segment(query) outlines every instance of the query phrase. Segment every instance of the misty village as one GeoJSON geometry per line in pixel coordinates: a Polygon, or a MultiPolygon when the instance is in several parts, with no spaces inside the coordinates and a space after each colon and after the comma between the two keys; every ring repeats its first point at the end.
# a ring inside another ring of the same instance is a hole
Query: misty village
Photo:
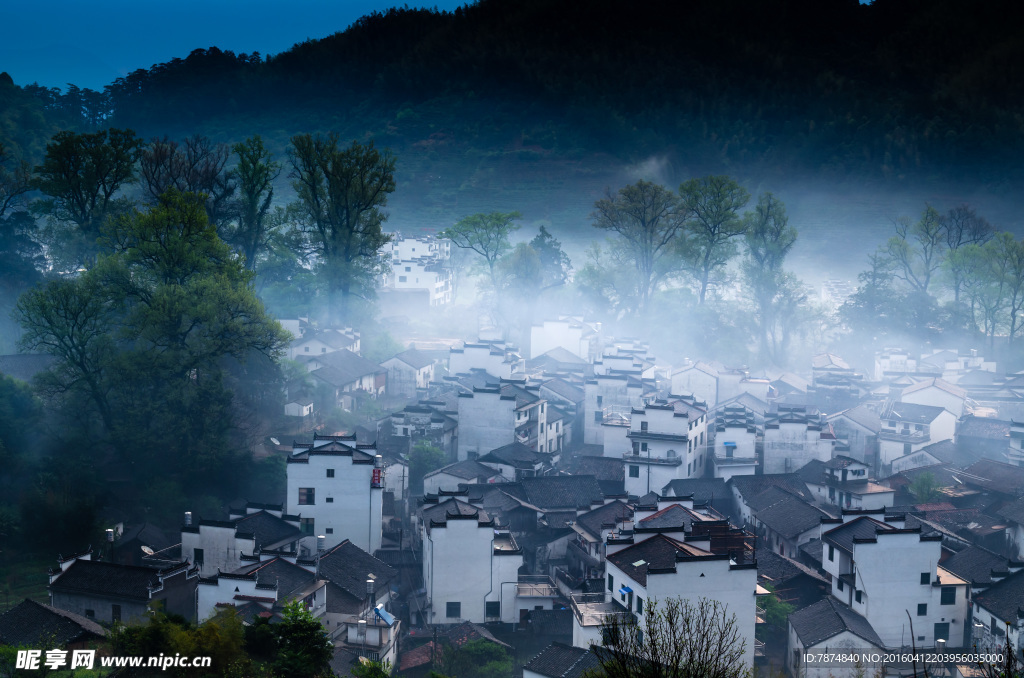
{"type": "Polygon", "coordinates": [[[1021,678],[1024,664],[1024,226],[1020,217],[1022,14],[1013,3],[764,0],[694,1],[686,11],[699,36],[677,38],[672,4],[652,0],[645,20],[619,2],[481,0],[455,9],[386,8],[270,56],[211,48],[124,74],[98,89],[25,84],[16,61],[0,56],[0,677],[157,676],[419,678],[1021,678]]]}

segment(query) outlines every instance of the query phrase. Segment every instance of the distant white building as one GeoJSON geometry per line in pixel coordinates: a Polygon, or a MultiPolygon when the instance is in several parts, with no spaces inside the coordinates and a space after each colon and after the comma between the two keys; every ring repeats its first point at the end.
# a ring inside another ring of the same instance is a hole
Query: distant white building
{"type": "Polygon", "coordinates": [[[806,408],[802,407],[780,405],[777,410],[766,414],[764,430],[763,453],[764,473],[769,474],[794,472],[812,460],[828,461],[832,456],[836,437],[821,414],[808,413],[806,408]]]}
{"type": "Polygon", "coordinates": [[[391,269],[384,277],[383,284],[386,294],[390,292],[419,294],[423,296],[428,307],[443,306],[452,303],[453,287],[453,271],[446,265],[450,255],[451,241],[435,239],[406,238],[397,232],[391,241],[381,250],[381,255],[389,257],[391,269]]]}
{"type": "Polygon", "coordinates": [[[547,444],[546,429],[547,401],[540,397],[537,388],[526,386],[524,382],[503,381],[499,387],[475,388],[471,392],[458,394],[458,407],[459,432],[458,441],[458,460],[481,456],[493,450],[515,442],[520,443],[535,451],[543,451],[540,446],[547,444]]]}
{"type": "Polygon", "coordinates": [[[418,390],[425,390],[434,378],[435,370],[434,363],[430,356],[415,349],[408,349],[381,363],[381,367],[387,369],[387,387],[390,393],[404,395],[410,397],[415,397],[418,390]]]}
{"type": "Polygon", "coordinates": [[[599,335],[602,324],[585,322],[582,317],[572,316],[561,316],[556,320],[546,320],[531,327],[529,359],[536,358],[555,348],[563,348],[582,360],[591,361],[600,355],[599,335]]]}

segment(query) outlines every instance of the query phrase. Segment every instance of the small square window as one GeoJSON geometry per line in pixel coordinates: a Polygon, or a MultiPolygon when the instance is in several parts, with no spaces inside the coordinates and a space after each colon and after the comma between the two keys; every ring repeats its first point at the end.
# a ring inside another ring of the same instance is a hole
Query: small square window
{"type": "Polygon", "coordinates": [[[603,422],[603,413],[600,411],[595,411],[594,414],[594,422],[599,423],[603,422]]]}
{"type": "Polygon", "coordinates": [[[500,601],[486,601],[485,607],[486,605],[485,616],[488,618],[500,618],[501,614],[500,607],[501,609],[501,605],[500,601]]]}
{"type": "Polygon", "coordinates": [[[461,602],[446,602],[446,617],[449,618],[456,618],[456,619],[461,617],[461,602]]]}
{"type": "Polygon", "coordinates": [[[333,503],[334,501],[333,497],[327,497],[325,500],[326,503],[333,503]]]}
{"type": "Polygon", "coordinates": [[[333,528],[326,528],[325,533],[328,534],[333,534],[334,532],[333,528]]]}
{"type": "Polygon", "coordinates": [[[303,534],[311,535],[314,534],[314,518],[300,518],[300,529],[303,534]]]}
{"type": "Polygon", "coordinates": [[[917,609],[917,616],[927,616],[927,604],[921,603],[923,604],[918,604],[917,609]]]}
{"type": "Polygon", "coordinates": [[[298,505],[315,505],[315,488],[299,488],[298,495],[298,505]]]}
{"type": "Polygon", "coordinates": [[[335,469],[329,468],[330,469],[326,469],[326,477],[329,478],[334,478],[335,476],[335,469]]]}
{"type": "Polygon", "coordinates": [[[930,573],[925,572],[920,574],[920,583],[923,585],[930,585],[930,573]]]}
{"type": "Polygon", "coordinates": [[[204,563],[204,549],[200,548],[195,548],[193,554],[193,562],[199,564],[204,563]]]}
{"type": "Polygon", "coordinates": [[[640,473],[639,472],[639,465],[629,465],[629,477],[634,478],[639,478],[640,473]]]}
{"type": "Polygon", "coordinates": [[[943,587],[941,590],[941,596],[940,605],[954,605],[956,602],[956,587],[943,587]]]}

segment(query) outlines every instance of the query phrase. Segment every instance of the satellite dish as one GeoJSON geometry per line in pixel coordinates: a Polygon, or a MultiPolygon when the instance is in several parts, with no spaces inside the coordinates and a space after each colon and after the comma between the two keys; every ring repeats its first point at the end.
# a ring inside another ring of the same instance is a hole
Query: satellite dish
{"type": "Polygon", "coordinates": [[[271,437],[270,440],[275,446],[279,446],[281,444],[277,438],[271,437]]]}
{"type": "Polygon", "coordinates": [[[141,549],[146,555],[154,555],[154,550],[148,546],[142,544],[141,549]]]}

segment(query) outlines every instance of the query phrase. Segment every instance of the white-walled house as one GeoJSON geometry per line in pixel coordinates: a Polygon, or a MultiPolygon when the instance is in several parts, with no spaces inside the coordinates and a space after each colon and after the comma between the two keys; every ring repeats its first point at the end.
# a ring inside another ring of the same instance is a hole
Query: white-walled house
{"type": "Polygon", "coordinates": [[[496,379],[511,379],[514,373],[521,371],[523,361],[516,348],[504,344],[500,342],[480,342],[476,343],[465,343],[462,348],[451,348],[449,354],[448,373],[452,375],[467,374],[476,369],[483,370],[496,379]]]}
{"type": "Polygon", "coordinates": [[[763,438],[763,473],[769,474],[794,472],[812,460],[828,461],[832,457],[836,438],[822,415],[808,412],[805,407],[780,405],[774,412],[766,413],[763,438]]]}
{"type": "Polygon", "coordinates": [[[719,555],[680,540],[658,534],[608,555],[606,563],[606,596],[640,619],[649,612],[649,601],[681,598],[695,603],[703,597],[722,603],[725,615],[735,615],[737,630],[744,643],[744,662],[749,667],[753,666],[757,576],[756,563],[736,564],[727,554],[719,555]]]}
{"type": "Polygon", "coordinates": [[[318,331],[307,330],[289,344],[288,359],[296,360],[305,357],[313,357],[343,350],[348,350],[358,354],[361,347],[360,333],[350,328],[328,328],[318,331]]]}
{"type": "Polygon", "coordinates": [[[874,481],[870,476],[870,470],[867,465],[855,459],[840,454],[827,462],[811,461],[798,472],[816,501],[848,509],[878,509],[894,506],[895,491],[874,481]]]}
{"type": "Polygon", "coordinates": [[[601,324],[585,322],[582,317],[570,316],[561,316],[555,320],[546,320],[531,327],[529,358],[533,359],[555,348],[563,348],[577,357],[589,362],[600,354],[599,335],[601,324]]]}
{"type": "Polygon", "coordinates": [[[518,441],[536,452],[547,442],[546,431],[546,400],[537,395],[538,387],[527,387],[524,382],[503,380],[498,387],[473,388],[471,392],[459,394],[458,401],[459,434],[458,439],[458,460],[481,456],[492,450],[518,441]]]}
{"type": "Polygon", "coordinates": [[[844,523],[821,534],[824,547],[822,565],[833,580],[832,596],[866,618],[887,649],[908,646],[907,610],[913,619],[916,638],[912,639],[918,648],[936,648],[936,640],[945,640],[948,648],[964,647],[970,613],[969,584],[938,564],[942,555],[942,535],[938,533],[923,533],[921,527],[904,528],[904,521],[893,518],[882,521],[883,512],[847,512],[843,514],[844,523]]]}
{"type": "Polygon", "coordinates": [[[454,492],[458,490],[460,485],[498,482],[503,480],[500,471],[495,469],[476,460],[462,460],[442,467],[426,474],[423,480],[423,495],[438,494],[442,491],[454,492]]]}
{"type": "Polygon", "coordinates": [[[424,295],[429,307],[443,306],[451,303],[453,299],[453,271],[447,265],[450,254],[451,242],[443,239],[426,239],[403,237],[401,233],[396,233],[390,242],[385,245],[380,254],[388,259],[390,268],[383,278],[384,292],[418,292],[424,295]]]}
{"type": "Polygon", "coordinates": [[[280,615],[280,610],[286,604],[299,599],[315,618],[323,618],[327,608],[327,581],[318,577],[312,559],[304,563],[293,555],[266,552],[244,558],[242,566],[231,572],[220,572],[209,578],[203,577],[199,579],[196,593],[198,620],[203,621],[216,614],[219,607],[230,606],[235,607],[244,619],[250,619],[264,612],[280,615]]]}
{"type": "Polygon", "coordinates": [[[940,378],[929,378],[903,388],[900,393],[899,400],[905,403],[911,403],[936,407],[942,407],[953,413],[957,420],[963,415],[967,392],[963,389],[940,378]]]}
{"type": "Polygon", "coordinates": [[[880,415],[882,426],[879,435],[879,460],[882,468],[887,468],[895,459],[914,453],[931,444],[944,440],[953,440],[958,417],[944,407],[902,402],[890,402],[880,415]]]}
{"type": "Polygon", "coordinates": [[[516,620],[516,599],[519,582],[519,569],[523,564],[522,552],[509,532],[501,530],[485,511],[451,497],[443,502],[425,505],[420,512],[420,535],[422,546],[423,580],[427,598],[426,624],[455,624],[467,621],[478,623],[493,621],[512,623],[516,620]]]}
{"type": "Polygon", "coordinates": [[[415,397],[418,390],[425,390],[434,378],[434,362],[428,355],[415,349],[408,349],[381,363],[381,367],[387,370],[387,386],[389,393],[415,397]]]}
{"type": "Polygon", "coordinates": [[[205,577],[215,576],[218,571],[231,572],[242,566],[242,555],[251,555],[258,549],[295,551],[304,534],[301,530],[301,516],[284,514],[282,506],[249,503],[243,515],[232,515],[228,521],[192,519],[191,512],[186,513],[185,523],[181,529],[181,556],[200,568],[200,574],[205,577]]]}
{"type": "MultiPolygon", "coordinates": [[[[855,667],[837,664],[833,662],[807,662],[803,659],[808,654],[846,653],[884,651],[884,644],[864,617],[833,597],[826,598],[790,614],[788,620],[788,649],[785,665],[790,675],[805,678],[853,678],[856,674],[855,667]]],[[[870,671],[872,667],[863,667],[870,671]]]]}
{"type": "Polygon", "coordinates": [[[756,449],[758,430],[754,413],[741,405],[728,405],[718,410],[715,416],[713,465],[715,477],[726,479],[735,475],[751,475],[756,472],[758,464],[756,449]]]}
{"type": "Polygon", "coordinates": [[[371,553],[380,548],[382,536],[382,504],[385,468],[374,447],[357,444],[354,435],[317,438],[313,445],[296,446],[296,450],[287,460],[287,496],[286,505],[294,514],[301,514],[300,527],[307,538],[302,545],[308,550],[311,546],[313,536],[322,535],[326,537],[326,548],[330,548],[347,538],[360,548],[371,553]]]}
{"type": "Polygon", "coordinates": [[[584,444],[603,444],[604,424],[627,420],[632,409],[643,407],[644,397],[649,391],[638,370],[630,373],[598,374],[584,383],[584,397],[583,440],[584,444]]]}

